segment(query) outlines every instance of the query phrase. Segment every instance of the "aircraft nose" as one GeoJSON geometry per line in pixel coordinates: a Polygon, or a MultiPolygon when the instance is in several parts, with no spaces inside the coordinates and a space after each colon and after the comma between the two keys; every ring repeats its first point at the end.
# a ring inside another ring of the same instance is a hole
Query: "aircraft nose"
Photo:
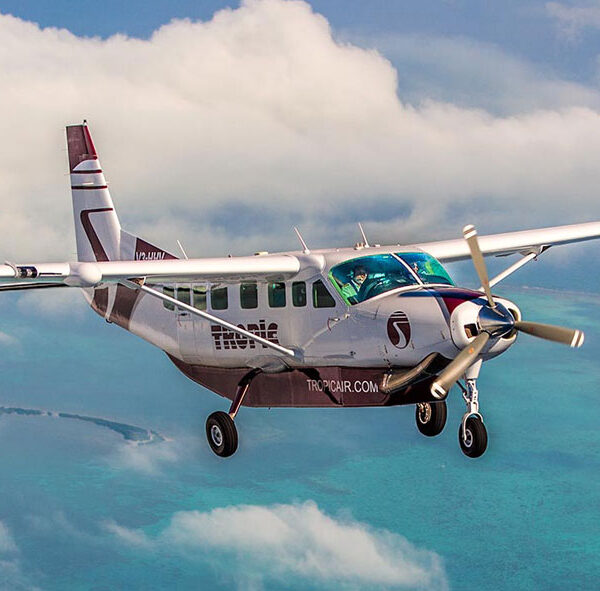
{"type": "Polygon", "coordinates": [[[521,313],[517,306],[504,298],[495,298],[495,307],[493,308],[481,299],[465,302],[456,308],[453,312],[450,319],[452,339],[459,349],[463,349],[481,332],[487,332],[492,338],[512,338],[515,322],[521,320],[521,313]]]}

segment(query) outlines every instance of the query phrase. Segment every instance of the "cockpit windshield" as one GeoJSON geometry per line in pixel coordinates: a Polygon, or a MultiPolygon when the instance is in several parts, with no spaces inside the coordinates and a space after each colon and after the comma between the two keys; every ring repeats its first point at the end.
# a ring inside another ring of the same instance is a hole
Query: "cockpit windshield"
{"type": "Polygon", "coordinates": [[[391,254],[382,254],[362,257],[347,261],[333,267],[330,272],[330,278],[342,296],[348,303],[353,305],[394,289],[419,284],[415,275],[395,256],[391,254]]]}
{"type": "Polygon", "coordinates": [[[438,284],[455,285],[442,265],[433,257],[425,253],[411,252],[413,253],[397,253],[397,256],[407,263],[412,270],[417,274],[423,283],[428,284],[438,284]]]}
{"type": "Polygon", "coordinates": [[[386,292],[399,288],[425,284],[434,284],[455,285],[443,267],[436,259],[425,253],[406,253],[373,255],[356,258],[334,266],[330,272],[330,279],[340,294],[348,304],[354,305],[386,292]]]}

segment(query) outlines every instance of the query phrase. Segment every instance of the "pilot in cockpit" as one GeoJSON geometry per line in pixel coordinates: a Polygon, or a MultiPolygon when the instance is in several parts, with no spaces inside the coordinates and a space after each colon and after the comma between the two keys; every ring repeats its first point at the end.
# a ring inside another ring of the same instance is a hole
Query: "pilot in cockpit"
{"type": "Polygon", "coordinates": [[[368,274],[364,266],[358,265],[353,269],[352,277],[349,282],[344,285],[341,289],[343,296],[347,298],[355,298],[358,294],[362,286],[367,279],[368,278],[368,274]]]}

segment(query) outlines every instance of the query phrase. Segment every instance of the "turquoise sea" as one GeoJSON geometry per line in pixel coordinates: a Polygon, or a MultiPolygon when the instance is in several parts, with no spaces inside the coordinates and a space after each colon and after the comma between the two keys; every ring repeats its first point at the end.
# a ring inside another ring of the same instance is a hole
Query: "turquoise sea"
{"type": "Polygon", "coordinates": [[[521,335],[510,352],[486,364],[479,382],[481,404],[490,439],[487,453],[476,461],[465,458],[458,448],[457,429],[464,408],[457,389],[450,392],[448,425],[439,438],[427,439],[416,432],[413,407],[383,409],[279,410],[242,409],[238,419],[240,451],[227,461],[214,457],[204,440],[204,420],[211,411],[227,408],[227,402],[186,380],[159,351],[85,310],[72,321],[64,310],[56,315],[18,305],[13,295],[2,298],[0,407],[54,411],[40,416],[0,411],[0,589],[87,590],[142,589],[221,590],[385,589],[538,590],[595,589],[600,575],[600,363],[600,297],[547,290],[507,288],[498,292],[516,301],[527,319],[575,326],[586,330],[586,344],[577,351],[521,335]],[[103,419],[119,425],[55,416],[55,411],[103,419]],[[144,444],[146,429],[161,435],[144,444]]]}

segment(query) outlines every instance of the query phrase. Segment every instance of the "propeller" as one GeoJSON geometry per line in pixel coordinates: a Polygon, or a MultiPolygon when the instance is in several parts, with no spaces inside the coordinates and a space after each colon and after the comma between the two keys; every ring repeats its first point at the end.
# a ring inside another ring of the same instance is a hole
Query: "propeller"
{"type": "Polygon", "coordinates": [[[480,333],[446,367],[433,382],[430,389],[433,396],[439,399],[443,399],[458,380],[477,360],[483,350],[492,338],[499,338],[515,330],[526,333],[539,338],[568,345],[575,348],[581,347],[584,341],[584,333],[579,330],[558,326],[520,320],[516,320],[504,306],[494,301],[491,292],[487,270],[479,244],[476,230],[473,225],[467,225],[463,230],[463,235],[469,246],[471,257],[489,305],[481,309],[479,316],[480,333]]]}
{"type": "Polygon", "coordinates": [[[439,399],[444,399],[451,388],[466,371],[477,359],[479,355],[491,337],[487,332],[481,332],[468,346],[461,351],[453,361],[446,367],[432,384],[430,389],[433,396],[439,399]]]}
{"type": "Polygon", "coordinates": [[[468,225],[463,228],[463,235],[469,247],[471,256],[474,266],[491,308],[495,308],[496,305],[492,296],[487,270],[477,237],[477,231],[473,225],[468,225]]]}
{"type": "Polygon", "coordinates": [[[565,344],[575,348],[581,347],[584,342],[584,333],[580,330],[557,326],[533,322],[519,321],[515,321],[514,328],[521,332],[529,334],[533,336],[547,340],[565,344]]]}

